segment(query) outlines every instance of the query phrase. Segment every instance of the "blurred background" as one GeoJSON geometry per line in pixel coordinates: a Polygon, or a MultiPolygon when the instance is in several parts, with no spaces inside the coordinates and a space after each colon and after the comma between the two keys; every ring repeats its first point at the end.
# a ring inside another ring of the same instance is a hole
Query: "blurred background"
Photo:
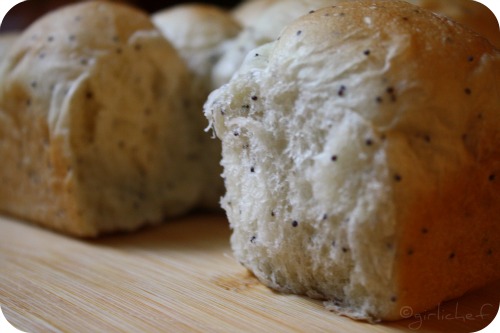
{"type": "MultiPolygon", "coordinates": [[[[0,32],[4,32],[20,30],[25,28],[39,17],[49,11],[64,5],[72,3],[80,2],[83,0],[28,0],[13,7],[6,16],[0,28],[0,32]]],[[[153,0],[114,0],[117,2],[127,3],[151,13],[177,4],[184,3],[195,2],[197,1],[153,0]]],[[[196,2],[210,3],[229,9],[237,5],[240,1],[228,1],[221,0],[217,1],[198,1],[196,2]]]]}

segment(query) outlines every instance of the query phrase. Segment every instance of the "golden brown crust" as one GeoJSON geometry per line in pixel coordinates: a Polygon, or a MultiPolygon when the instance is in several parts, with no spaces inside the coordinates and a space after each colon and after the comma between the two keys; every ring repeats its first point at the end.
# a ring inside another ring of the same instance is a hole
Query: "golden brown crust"
{"type": "Polygon", "coordinates": [[[500,47],[500,33],[499,24],[497,19],[492,11],[480,2],[469,0],[407,0],[407,1],[432,11],[449,17],[457,22],[466,26],[487,38],[490,42],[498,48],[500,47]]]}
{"type": "Polygon", "coordinates": [[[395,268],[398,273],[401,292],[398,298],[398,307],[411,306],[415,313],[427,310],[446,300],[458,297],[468,291],[482,286],[500,277],[500,247],[498,241],[500,237],[500,226],[499,222],[500,212],[500,183],[495,175],[500,171],[500,166],[497,162],[496,171],[486,172],[482,166],[474,165],[447,179],[445,184],[432,191],[419,193],[420,199],[405,207],[400,207],[399,218],[405,223],[401,230],[395,268]]]}

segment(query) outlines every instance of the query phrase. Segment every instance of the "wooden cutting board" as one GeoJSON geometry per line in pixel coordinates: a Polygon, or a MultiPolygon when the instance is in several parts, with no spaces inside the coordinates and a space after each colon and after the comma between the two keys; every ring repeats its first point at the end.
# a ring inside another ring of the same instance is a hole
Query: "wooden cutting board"
{"type": "Polygon", "coordinates": [[[291,332],[472,332],[483,328],[492,321],[498,309],[500,298],[500,281],[441,306],[423,315],[392,323],[374,325],[354,321],[323,309],[322,302],[299,296],[278,294],[263,286],[234,260],[229,247],[229,231],[227,220],[222,215],[194,215],[134,233],[117,235],[89,241],[71,238],[5,217],[0,217],[0,304],[7,319],[20,330],[31,332],[291,332]]]}

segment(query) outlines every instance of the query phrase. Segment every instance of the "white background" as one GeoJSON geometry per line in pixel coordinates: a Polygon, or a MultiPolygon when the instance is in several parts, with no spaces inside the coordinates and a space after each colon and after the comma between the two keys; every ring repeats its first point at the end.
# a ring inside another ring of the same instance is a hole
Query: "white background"
{"type": "MultiPolygon", "coordinates": [[[[25,0],[0,0],[0,22],[1,22],[9,10],[14,6],[19,3],[25,0]]],[[[496,0],[478,0],[478,2],[481,2],[493,11],[497,18],[497,20],[500,19],[500,1],[496,0]]],[[[1,312],[0,315],[0,332],[5,333],[16,333],[20,332],[20,331],[12,327],[5,318],[1,312]]],[[[500,316],[497,316],[493,322],[486,328],[479,332],[483,333],[491,333],[500,332],[500,316]]],[[[40,0],[30,0],[33,1],[42,1],[40,0]]]]}

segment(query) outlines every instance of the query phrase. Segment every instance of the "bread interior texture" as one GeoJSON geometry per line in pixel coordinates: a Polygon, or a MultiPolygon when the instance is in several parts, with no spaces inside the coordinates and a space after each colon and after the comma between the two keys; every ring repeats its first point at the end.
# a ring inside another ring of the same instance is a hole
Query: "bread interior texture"
{"type": "Polygon", "coordinates": [[[205,106],[205,113],[218,137],[222,140],[224,176],[227,190],[223,203],[233,230],[231,242],[236,258],[264,283],[277,290],[325,299],[327,307],[357,319],[392,320],[401,318],[400,309],[409,305],[418,313],[500,276],[498,252],[500,203],[497,175],[500,169],[499,131],[500,125],[498,79],[500,53],[485,39],[446,18],[400,1],[360,1],[342,4],[310,13],[286,27],[276,41],[251,51],[244,64],[230,82],[212,94],[205,106]]]}

